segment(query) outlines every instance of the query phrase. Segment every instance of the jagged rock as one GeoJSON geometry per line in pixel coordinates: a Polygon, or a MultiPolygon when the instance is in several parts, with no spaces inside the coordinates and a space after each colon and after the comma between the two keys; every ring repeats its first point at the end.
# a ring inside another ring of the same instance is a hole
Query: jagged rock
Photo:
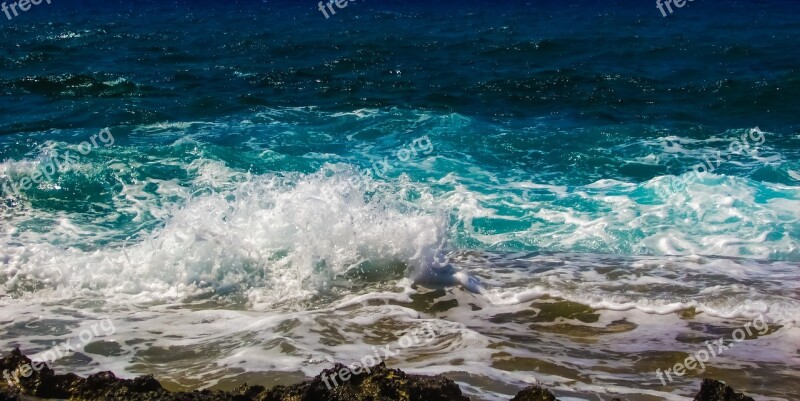
{"type": "Polygon", "coordinates": [[[754,399],[740,393],[736,393],[733,389],[722,382],[710,379],[704,379],[702,383],[700,392],[695,396],[694,401],[754,401],[754,399]]]}
{"type": "MultiPolygon", "coordinates": [[[[102,372],[83,378],[73,374],[57,375],[45,365],[40,370],[26,369],[23,374],[11,379],[14,384],[12,389],[0,392],[0,401],[25,401],[32,400],[31,396],[41,399],[67,399],[71,401],[276,401],[364,401],[387,400],[422,401],[470,401],[453,381],[441,376],[428,376],[410,375],[396,369],[389,369],[382,363],[369,371],[352,375],[348,381],[332,384],[329,380],[347,367],[339,363],[310,380],[290,386],[279,386],[269,389],[259,386],[242,386],[230,392],[208,390],[172,393],[166,390],[151,376],[144,376],[131,380],[120,379],[110,372],[102,372]]],[[[751,398],[734,392],[732,388],[718,381],[706,379],[694,401],[755,401],[751,398]]],[[[536,385],[521,390],[511,401],[557,401],[556,397],[549,391],[536,385]]],[[[30,366],[31,361],[17,349],[0,360],[0,372],[11,372],[22,366],[30,366]]]]}
{"type": "Polygon", "coordinates": [[[511,401],[557,401],[556,397],[548,390],[542,388],[537,386],[531,386],[524,389],[517,394],[511,401]]]}
{"type": "MultiPolygon", "coordinates": [[[[453,381],[440,376],[433,377],[410,375],[395,369],[389,369],[382,363],[371,369],[370,373],[353,374],[348,381],[332,386],[322,378],[329,379],[346,366],[338,364],[309,381],[290,386],[277,386],[268,390],[261,386],[243,386],[232,392],[213,391],[209,390],[172,393],[167,391],[151,376],[145,376],[130,380],[120,379],[110,372],[102,372],[83,378],[73,374],[57,375],[45,365],[38,371],[31,370],[28,377],[18,376],[15,385],[21,393],[42,398],[56,398],[77,401],[107,401],[114,400],[137,401],[299,401],[366,401],[379,400],[438,401],[470,401],[453,381]]],[[[14,371],[21,366],[30,365],[30,361],[17,349],[8,356],[0,360],[0,370],[14,371]]]]}

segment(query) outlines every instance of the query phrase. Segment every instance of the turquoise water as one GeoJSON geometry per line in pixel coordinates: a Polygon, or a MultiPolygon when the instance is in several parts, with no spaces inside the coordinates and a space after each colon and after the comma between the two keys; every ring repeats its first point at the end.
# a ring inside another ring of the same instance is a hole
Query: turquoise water
{"type": "MultiPolygon", "coordinates": [[[[245,184],[274,186],[275,191],[297,191],[301,182],[328,186],[338,196],[365,196],[365,201],[407,215],[436,216],[445,220],[440,227],[451,248],[501,251],[586,252],[631,255],[713,255],[794,261],[800,259],[798,248],[796,161],[792,150],[780,147],[780,134],[748,128],[724,130],[701,140],[650,127],[649,133],[609,127],[552,128],[539,119],[503,124],[461,114],[392,109],[359,109],[352,112],[327,112],[312,108],[282,108],[215,120],[151,124],[132,127],[114,127],[93,146],[78,149],[100,130],[63,130],[32,134],[8,144],[7,153],[15,156],[4,163],[9,181],[5,212],[21,234],[49,236],[55,244],[88,250],[117,246],[161,230],[169,221],[169,215],[208,198],[228,200],[245,184]],[[24,189],[19,184],[38,170],[55,172],[24,189]],[[67,216],[81,227],[64,227],[73,234],[58,232],[58,221],[67,216]],[[743,143],[742,134],[752,151],[738,151],[738,143],[743,143]],[[66,158],[72,163],[58,166],[66,158]]],[[[323,193],[294,193],[299,204],[320,197],[322,202],[333,201],[323,193]]],[[[336,218],[347,218],[350,210],[335,210],[336,218]]]]}
{"type": "Polygon", "coordinates": [[[401,354],[390,364],[417,373],[445,373],[477,399],[500,399],[535,379],[559,390],[559,395],[588,399],[612,391],[631,399],[684,399],[705,375],[743,383],[737,389],[782,400],[797,391],[797,319],[800,302],[800,126],[794,106],[800,92],[797,58],[798,4],[734,1],[724,5],[697,1],[665,18],[650,3],[629,2],[435,5],[402,2],[352,4],[327,20],[312,4],[269,2],[230,5],[88,2],[39,6],[9,21],[0,17],[0,188],[0,262],[1,344],[36,351],[76,334],[91,320],[110,315],[117,333],[59,364],[82,373],[110,368],[124,375],[151,373],[179,388],[234,385],[240,376],[268,371],[287,384],[316,373],[333,359],[349,362],[424,322],[440,332],[434,345],[401,354]],[[699,343],[739,326],[763,315],[774,330],[715,360],[713,367],[663,387],[652,372],[672,365],[676,354],[695,352],[699,343]],[[761,367],[759,372],[741,369],[746,362],[761,367]]]}

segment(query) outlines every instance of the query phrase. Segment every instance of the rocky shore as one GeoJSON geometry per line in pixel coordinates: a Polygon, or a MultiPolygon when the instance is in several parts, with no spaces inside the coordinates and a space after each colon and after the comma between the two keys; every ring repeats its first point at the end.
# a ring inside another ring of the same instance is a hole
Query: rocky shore
{"type": "MultiPolygon", "coordinates": [[[[72,374],[57,375],[45,365],[38,371],[24,367],[23,374],[11,378],[15,386],[8,387],[5,378],[0,386],[0,401],[19,401],[49,399],[59,399],[89,401],[123,400],[128,401],[329,401],[365,401],[388,400],[421,401],[470,401],[469,397],[464,396],[456,383],[442,376],[428,376],[410,375],[396,369],[390,369],[381,364],[369,373],[354,374],[346,384],[330,389],[323,380],[324,375],[331,376],[345,366],[337,365],[310,380],[290,386],[279,386],[269,389],[259,386],[244,386],[229,392],[207,390],[188,392],[168,392],[151,376],[144,376],[131,380],[120,379],[110,372],[101,372],[85,378],[72,374]]],[[[754,401],[750,397],[737,393],[726,384],[713,380],[705,379],[694,401],[754,401]]],[[[533,385],[520,391],[511,401],[557,401],[556,396],[548,390],[533,385]]],[[[0,360],[0,372],[12,372],[21,367],[30,366],[31,361],[17,349],[0,360]]]]}

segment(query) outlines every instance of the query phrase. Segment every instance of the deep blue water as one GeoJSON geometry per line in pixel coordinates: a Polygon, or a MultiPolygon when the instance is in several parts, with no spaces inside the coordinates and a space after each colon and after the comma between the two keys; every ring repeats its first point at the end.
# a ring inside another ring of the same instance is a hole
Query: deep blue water
{"type": "Polygon", "coordinates": [[[636,126],[698,131],[696,135],[760,124],[786,135],[796,133],[799,124],[791,102],[798,96],[797,43],[799,5],[793,1],[734,1],[723,5],[697,0],[664,19],[652,2],[617,1],[599,2],[446,2],[442,3],[397,1],[374,4],[353,3],[327,21],[313,2],[113,2],[56,2],[35,7],[12,20],[0,19],[2,45],[3,134],[71,127],[125,125],[218,118],[267,108],[317,106],[324,110],[348,111],[360,108],[398,108],[457,113],[496,122],[542,117],[561,126],[636,126]],[[102,83],[124,78],[125,84],[109,86],[102,83]]]}

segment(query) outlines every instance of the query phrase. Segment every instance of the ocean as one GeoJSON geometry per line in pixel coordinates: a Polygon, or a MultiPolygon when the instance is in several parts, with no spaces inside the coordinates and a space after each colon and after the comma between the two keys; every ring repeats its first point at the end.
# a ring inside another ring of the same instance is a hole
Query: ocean
{"type": "Polygon", "coordinates": [[[613,394],[627,400],[690,400],[703,376],[722,380],[761,400],[792,400],[800,390],[800,121],[796,106],[800,93],[800,4],[796,1],[696,0],[662,13],[654,1],[350,2],[344,9],[308,1],[52,1],[0,16],[0,349],[44,354],[69,338],[82,347],[53,359],[56,370],[87,374],[110,369],[123,378],[151,374],[172,390],[297,383],[338,362],[351,363],[394,343],[386,365],[412,373],[446,375],[474,400],[506,400],[527,384],[541,383],[565,400],[602,400],[613,394]],[[430,341],[403,346],[398,340],[424,326],[434,333],[430,341]],[[685,358],[707,354],[702,367],[691,368],[685,358]],[[105,321],[112,330],[90,330],[105,321]]]}

